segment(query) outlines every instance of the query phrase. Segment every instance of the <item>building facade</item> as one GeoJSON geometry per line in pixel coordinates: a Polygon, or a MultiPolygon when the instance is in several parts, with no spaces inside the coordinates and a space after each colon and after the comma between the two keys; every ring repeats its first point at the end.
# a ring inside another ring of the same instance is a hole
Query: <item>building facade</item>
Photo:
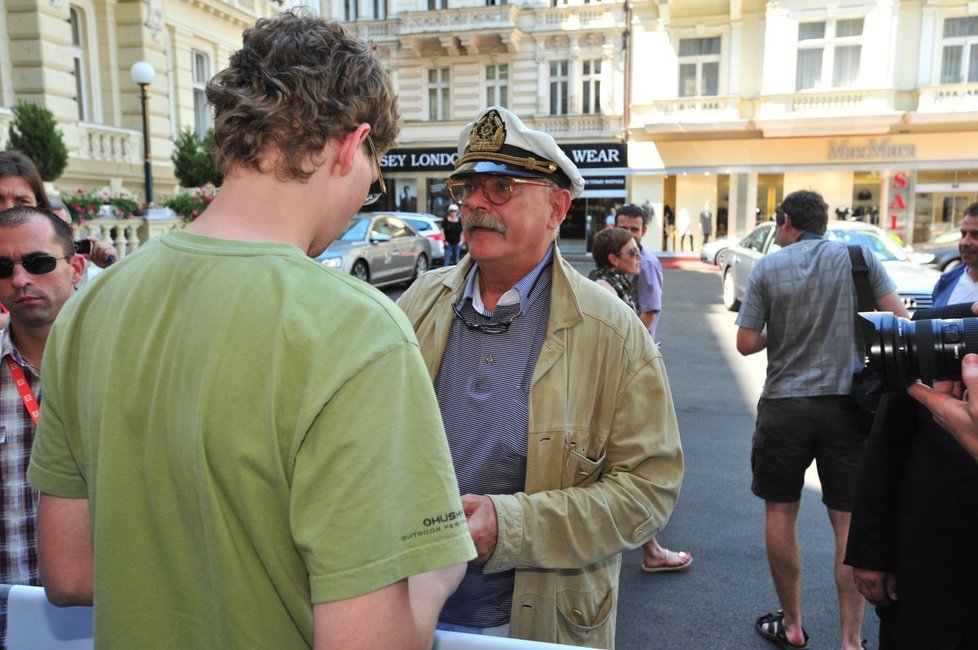
{"type": "MultiPolygon", "coordinates": [[[[522,0],[311,0],[315,11],[340,21],[375,46],[397,85],[404,124],[399,144],[381,161],[392,192],[377,208],[414,210],[443,216],[450,201],[442,183],[453,168],[460,130],[486,105],[506,105],[532,126],[551,132],[587,178],[587,190],[573,205],[562,233],[580,237],[589,219],[595,229],[613,207],[628,201],[649,206],[655,217],[645,244],[655,250],[673,248],[674,228],[687,221],[698,247],[700,212],[709,211],[715,236],[746,234],[757,221],[770,218],[782,196],[796,189],[815,188],[827,198],[833,216],[873,221],[907,242],[920,242],[955,226],[964,207],[978,196],[978,4],[973,0],[839,0],[831,4],[809,0],[522,0]]],[[[211,124],[203,86],[239,45],[242,30],[280,7],[265,0],[6,0],[0,8],[0,148],[4,147],[15,101],[41,102],[55,113],[70,151],[69,167],[55,184],[62,192],[111,184],[143,193],[140,90],[128,75],[132,63],[145,59],[157,70],[149,91],[149,133],[157,195],[166,196],[177,188],[170,160],[175,136],[188,127],[202,135],[211,124]]]]}
{"type": "Polygon", "coordinates": [[[144,199],[142,104],[138,85],[130,77],[130,68],[136,61],[147,61],[155,70],[155,78],[148,88],[148,127],[156,202],[177,190],[171,159],[175,137],[186,128],[203,135],[213,122],[204,95],[204,84],[240,46],[242,30],[279,9],[265,0],[5,0],[0,6],[0,149],[6,148],[13,107],[19,100],[40,104],[53,111],[69,152],[69,165],[53,189],[69,195],[79,189],[111,187],[113,191],[127,190],[144,199]]]}
{"type": "Polygon", "coordinates": [[[397,187],[385,207],[443,213],[449,200],[440,182],[451,169],[459,130],[482,106],[505,104],[532,125],[550,132],[581,166],[589,184],[584,196],[575,202],[564,231],[577,236],[588,217],[599,222],[612,206],[628,201],[650,206],[655,216],[646,244],[655,249],[671,249],[683,224],[701,242],[700,213],[709,212],[715,236],[746,234],[758,220],[771,218],[783,195],[800,188],[822,192],[834,218],[870,220],[907,242],[919,242],[955,227],[965,206],[978,199],[978,162],[972,150],[978,139],[978,3],[959,0],[846,0],[830,4],[808,0],[759,1],[663,0],[656,2],[533,0],[508,5],[502,0],[323,0],[320,11],[345,22],[361,36],[376,43],[400,89],[405,124],[400,145],[382,163],[397,187]]]}

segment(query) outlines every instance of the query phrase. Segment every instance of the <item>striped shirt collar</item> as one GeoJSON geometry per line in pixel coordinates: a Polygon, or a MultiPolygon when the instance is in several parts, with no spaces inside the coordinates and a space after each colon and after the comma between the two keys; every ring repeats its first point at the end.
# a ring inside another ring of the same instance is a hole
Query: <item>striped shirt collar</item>
{"type": "MultiPolygon", "coordinates": [[[[543,258],[533,269],[509,290],[503,294],[497,303],[497,307],[518,304],[521,312],[525,313],[539,293],[533,291],[543,270],[553,262],[554,248],[552,243],[543,258]]],[[[479,314],[489,317],[493,316],[494,312],[487,309],[482,300],[478,280],[479,267],[477,263],[473,263],[472,270],[469,274],[461,302],[462,305],[467,299],[472,301],[472,306],[479,314]]]]}

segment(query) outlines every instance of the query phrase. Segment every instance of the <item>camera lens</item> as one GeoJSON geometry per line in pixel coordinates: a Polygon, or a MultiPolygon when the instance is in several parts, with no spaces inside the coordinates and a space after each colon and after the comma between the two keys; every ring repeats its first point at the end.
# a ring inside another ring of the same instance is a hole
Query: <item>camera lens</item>
{"type": "Polygon", "coordinates": [[[978,318],[942,319],[911,321],[886,312],[868,312],[859,314],[865,320],[872,324],[875,331],[866,337],[869,361],[880,377],[882,391],[895,391],[903,389],[917,379],[958,379],[961,375],[961,360],[968,352],[978,352],[978,318]]]}

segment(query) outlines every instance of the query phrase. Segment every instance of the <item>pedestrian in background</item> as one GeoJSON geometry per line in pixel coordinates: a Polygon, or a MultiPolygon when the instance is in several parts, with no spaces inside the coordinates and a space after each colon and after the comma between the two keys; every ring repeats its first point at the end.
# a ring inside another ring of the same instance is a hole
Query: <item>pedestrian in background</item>
{"type": "Polygon", "coordinates": [[[45,402],[27,477],[42,492],[38,514],[42,581],[51,602],[62,606],[94,603],[94,634],[99,648],[430,648],[438,611],[462,576],[462,563],[474,556],[434,396],[409,325],[396,307],[370,286],[309,259],[323,251],[361,206],[377,200],[385,190],[378,159],[398,137],[399,117],[394,86],[370,45],[307,10],[294,9],[260,21],[244,32],[242,47],[206,86],[214,110],[216,155],[224,180],[220,194],[201,217],[142,248],[77,296],[51,333],[43,383],[45,402]],[[271,316],[261,327],[254,327],[254,313],[271,316]]]}
{"type": "Polygon", "coordinates": [[[460,265],[423,274],[398,300],[414,326],[436,391],[478,557],[440,615],[440,628],[602,648],[614,646],[621,552],[641,544],[666,524],[677,497],[684,467],[678,426],[662,359],[643,325],[614,297],[579,274],[561,255],[554,239],[573,199],[583,191],[583,176],[550,135],[530,128],[508,109],[491,106],[460,132],[457,165],[446,185],[460,209],[470,252],[460,265]]]}
{"type": "MultiPolygon", "coordinates": [[[[65,303],[73,294],[73,287],[82,274],[84,260],[75,253],[71,231],[65,223],[40,206],[18,205],[0,213],[0,302],[9,312],[10,323],[0,334],[0,428],[3,434],[0,446],[0,483],[3,495],[3,508],[0,520],[0,583],[11,585],[39,585],[36,524],[38,493],[28,484],[25,476],[34,439],[41,393],[40,386],[41,362],[51,326],[65,303]]],[[[7,598],[0,600],[0,647],[5,647],[7,598]]]]}
{"type": "Polygon", "coordinates": [[[708,243],[712,232],[712,226],[713,216],[709,206],[709,201],[704,205],[704,210],[699,214],[701,232],[703,237],[702,244],[704,245],[708,243]]]}
{"type": "MultiPolygon", "coordinates": [[[[760,258],[753,268],[738,318],[737,349],[744,356],[767,350],[767,376],[759,401],[751,454],[752,492],[765,501],[765,538],[768,561],[780,608],[757,619],[754,626],[763,637],[784,648],[807,648],[808,635],[803,626],[801,595],[801,552],[797,536],[797,521],[806,468],[815,460],[836,544],[834,569],[844,650],[859,650],[865,604],[854,583],[851,570],[843,564],[859,463],[865,443],[851,391],[853,376],[864,364],[856,345],[856,293],[847,245],[822,238],[828,222],[828,207],[819,193],[799,190],[787,196],[777,211],[775,236],[781,250],[760,258]]],[[[877,308],[906,316],[906,310],[878,258],[867,250],[863,251],[877,308]]]]}
{"type": "Polygon", "coordinates": [[[965,207],[964,216],[960,225],[961,238],[958,245],[961,258],[960,264],[940,277],[933,290],[932,295],[934,308],[951,304],[972,303],[978,300],[978,201],[965,207]]]}
{"type": "Polygon", "coordinates": [[[459,212],[458,205],[453,203],[449,206],[447,216],[443,223],[442,227],[446,243],[445,259],[444,264],[446,266],[454,265],[459,263],[461,259],[461,248],[462,226],[459,216],[459,212]]]}

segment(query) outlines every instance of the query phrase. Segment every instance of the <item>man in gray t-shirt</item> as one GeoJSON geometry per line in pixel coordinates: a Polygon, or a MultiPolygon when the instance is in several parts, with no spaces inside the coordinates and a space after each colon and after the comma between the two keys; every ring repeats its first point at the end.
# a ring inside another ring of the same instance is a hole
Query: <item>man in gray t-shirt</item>
{"type": "MultiPolygon", "coordinates": [[[[855,342],[857,304],[848,251],[844,244],[823,239],[828,220],[827,205],[818,193],[799,190],[786,196],[776,215],[776,239],[782,250],[760,259],[754,267],[738,318],[737,350],[745,356],[767,349],[767,376],[760,400],[752,448],[753,493],[766,501],[765,536],[769,563],[781,609],[756,619],[759,634],[783,647],[807,648],[808,634],[803,630],[800,592],[801,556],[795,529],[806,468],[815,460],[838,549],[845,549],[857,471],[864,443],[850,391],[853,374],[861,365],[855,342]]],[[[860,648],[864,603],[839,552],[835,559],[835,576],[839,598],[843,648],[860,648]]],[[[877,308],[907,317],[893,284],[874,254],[863,250],[877,308]]]]}

